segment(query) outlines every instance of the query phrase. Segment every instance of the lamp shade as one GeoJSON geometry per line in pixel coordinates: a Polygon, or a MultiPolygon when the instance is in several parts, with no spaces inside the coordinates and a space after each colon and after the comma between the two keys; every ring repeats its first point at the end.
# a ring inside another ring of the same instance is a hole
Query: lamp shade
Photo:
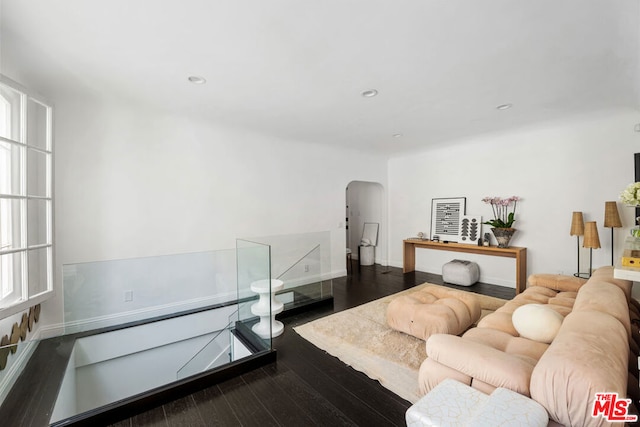
{"type": "Polygon", "coordinates": [[[618,228],[622,227],[621,219],[620,218],[617,207],[617,203],[614,201],[606,201],[605,204],[604,227],[611,228],[618,228]]]}
{"type": "Polygon", "coordinates": [[[583,236],[585,228],[584,223],[583,216],[582,212],[573,212],[572,217],[571,228],[570,235],[583,236]]]}
{"type": "Polygon", "coordinates": [[[583,247],[588,248],[597,249],[601,247],[600,244],[598,232],[595,220],[594,221],[585,222],[583,247]]]}

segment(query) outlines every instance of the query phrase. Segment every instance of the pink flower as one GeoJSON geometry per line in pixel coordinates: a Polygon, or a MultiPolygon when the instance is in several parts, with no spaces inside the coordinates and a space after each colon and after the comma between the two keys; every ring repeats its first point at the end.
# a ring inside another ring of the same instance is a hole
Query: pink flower
{"type": "Polygon", "coordinates": [[[494,216],[494,220],[483,222],[497,228],[511,228],[515,220],[515,215],[517,203],[521,198],[517,196],[512,196],[507,198],[495,197],[486,197],[481,200],[485,203],[491,204],[494,216]],[[511,205],[513,209],[510,209],[511,205]]]}

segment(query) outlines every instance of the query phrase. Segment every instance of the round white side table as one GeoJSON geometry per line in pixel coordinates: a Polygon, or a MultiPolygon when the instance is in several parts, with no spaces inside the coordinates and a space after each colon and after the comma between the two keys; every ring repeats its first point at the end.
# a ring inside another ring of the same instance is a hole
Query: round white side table
{"type": "Polygon", "coordinates": [[[283,311],[283,304],[275,299],[275,293],[284,288],[284,282],[277,279],[266,279],[253,282],[250,287],[251,291],[258,294],[259,298],[258,302],[251,306],[251,313],[260,317],[260,321],[252,327],[253,332],[263,339],[267,339],[271,337],[276,337],[282,334],[284,330],[284,326],[282,322],[275,320],[275,316],[283,311]]]}

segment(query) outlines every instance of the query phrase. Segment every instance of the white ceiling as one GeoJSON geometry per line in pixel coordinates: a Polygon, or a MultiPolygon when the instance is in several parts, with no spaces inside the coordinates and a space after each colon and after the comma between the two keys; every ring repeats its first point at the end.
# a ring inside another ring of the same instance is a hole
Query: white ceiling
{"type": "Polygon", "coordinates": [[[537,122],[602,110],[638,107],[640,16],[639,0],[171,0],[0,0],[1,72],[22,75],[47,96],[89,91],[102,96],[121,98],[130,103],[201,117],[205,120],[295,140],[377,151],[384,154],[417,149],[474,134],[503,130],[537,122]],[[193,85],[186,80],[191,74],[206,77],[206,85],[193,85]],[[376,98],[363,98],[360,92],[374,88],[380,92],[376,98]],[[499,112],[495,106],[512,102],[513,108],[499,112]]]}

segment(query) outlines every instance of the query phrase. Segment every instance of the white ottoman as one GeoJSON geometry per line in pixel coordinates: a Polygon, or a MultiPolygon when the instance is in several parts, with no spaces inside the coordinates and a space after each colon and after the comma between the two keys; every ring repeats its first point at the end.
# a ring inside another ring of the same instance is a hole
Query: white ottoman
{"type": "Polygon", "coordinates": [[[477,263],[470,261],[455,259],[443,265],[442,270],[443,282],[464,286],[471,286],[479,280],[479,267],[477,263]]]}
{"type": "Polygon", "coordinates": [[[496,389],[491,395],[487,395],[471,387],[451,379],[445,379],[406,411],[406,421],[408,427],[423,426],[477,426],[496,427],[500,426],[511,427],[517,426],[530,427],[544,427],[548,425],[549,419],[546,410],[539,404],[533,400],[510,390],[502,388],[496,389]]]}

